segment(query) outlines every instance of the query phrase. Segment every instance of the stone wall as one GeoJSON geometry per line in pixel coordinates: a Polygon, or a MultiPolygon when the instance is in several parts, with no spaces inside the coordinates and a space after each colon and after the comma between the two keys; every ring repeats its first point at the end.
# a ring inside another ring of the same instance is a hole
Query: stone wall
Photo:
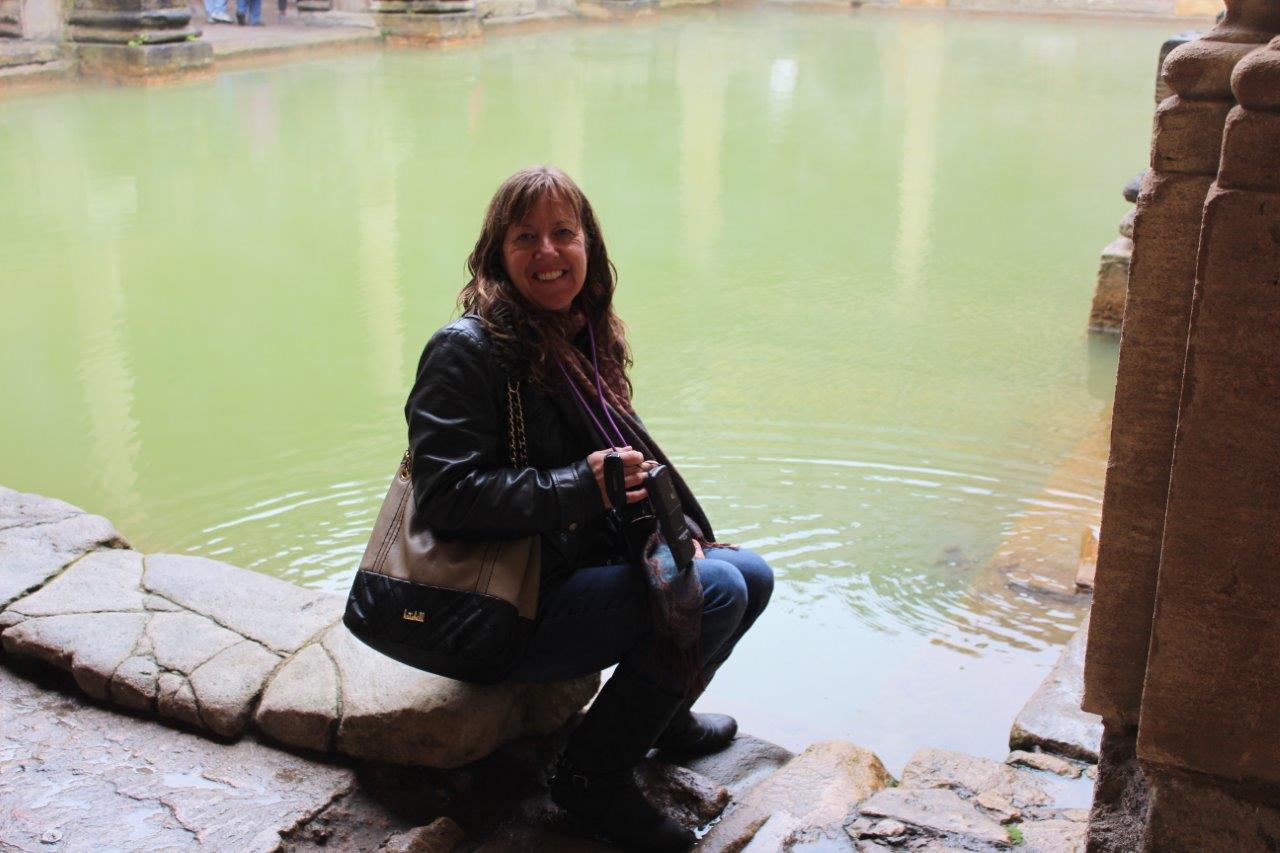
{"type": "Polygon", "coordinates": [[[1280,312],[1280,160],[1280,28],[1280,5],[1268,0],[1231,0],[1225,20],[1204,36],[1171,52],[1163,75],[1173,93],[1157,110],[1151,164],[1138,200],[1116,393],[1111,459],[1107,479],[1086,670],[1085,709],[1103,717],[1105,728],[1091,850],[1271,850],[1280,845],[1280,675],[1280,588],[1274,584],[1280,502],[1280,312]]]}
{"type": "Polygon", "coordinates": [[[829,6],[876,8],[947,9],[971,12],[1013,14],[1057,15],[1136,16],[1171,18],[1212,19],[1224,10],[1222,0],[768,0],[785,4],[801,4],[810,3],[829,6]]]}

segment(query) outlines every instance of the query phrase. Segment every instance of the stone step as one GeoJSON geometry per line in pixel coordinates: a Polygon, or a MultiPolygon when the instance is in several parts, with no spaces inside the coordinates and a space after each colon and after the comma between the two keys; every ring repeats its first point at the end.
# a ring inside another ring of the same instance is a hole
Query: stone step
{"type": "Polygon", "coordinates": [[[60,48],[56,43],[22,40],[7,40],[0,40],[0,69],[6,69],[20,66],[35,65],[57,62],[60,58],[60,48]]]}

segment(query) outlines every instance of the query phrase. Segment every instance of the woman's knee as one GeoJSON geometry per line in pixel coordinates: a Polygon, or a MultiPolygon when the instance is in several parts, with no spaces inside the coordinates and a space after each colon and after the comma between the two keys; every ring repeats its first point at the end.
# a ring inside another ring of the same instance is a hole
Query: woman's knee
{"type": "Polygon", "coordinates": [[[771,597],[774,586],[774,574],[772,569],[761,556],[752,551],[745,549],[714,548],[709,551],[708,558],[728,563],[734,566],[741,575],[748,592],[749,605],[756,611],[762,610],[771,597]]]}
{"type": "Polygon", "coordinates": [[[729,562],[715,559],[702,559],[695,562],[703,590],[703,619],[705,624],[708,619],[729,624],[729,631],[736,627],[747,609],[750,593],[742,572],[729,562]]]}

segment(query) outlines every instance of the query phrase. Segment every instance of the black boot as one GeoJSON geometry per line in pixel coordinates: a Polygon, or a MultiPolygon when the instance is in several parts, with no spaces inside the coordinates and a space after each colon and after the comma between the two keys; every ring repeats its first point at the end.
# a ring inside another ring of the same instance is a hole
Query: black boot
{"type": "Polygon", "coordinates": [[[654,745],[657,749],[670,751],[686,757],[697,757],[717,752],[727,747],[734,738],[738,728],[736,720],[728,715],[695,713],[690,710],[689,703],[679,709],[664,732],[659,737],[654,745]]]}
{"type": "Polygon", "coordinates": [[[562,808],[627,851],[685,851],[695,842],[694,834],[658,811],[646,801],[632,773],[682,702],[682,697],[669,695],[631,673],[625,665],[620,665],[602,690],[571,737],[551,785],[551,798],[562,808]]]}
{"type": "MultiPolygon", "coordinates": [[[[653,746],[689,758],[711,754],[726,748],[736,735],[738,726],[736,720],[730,716],[721,714],[700,714],[692,712],[691,708],[701,694],[701,690],[678,708],[667,727],[657,739],[653,746]]],[[[727,658],[727,654],[704,666],[702,681],[704,689],[727,658]]]]}

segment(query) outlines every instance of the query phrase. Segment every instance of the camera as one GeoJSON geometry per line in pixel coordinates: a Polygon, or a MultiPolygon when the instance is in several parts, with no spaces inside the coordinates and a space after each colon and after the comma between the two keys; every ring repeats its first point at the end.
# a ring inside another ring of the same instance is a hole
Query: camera
{"type": "MultiPolygon", "coordinates": [[[[670,549],[675,565],[682,570],[690,568],[696,554],[694,540],[685,518],[681,502],[674,486],[673,475],[667,466],[659,465],[647,472],[644,483],[651,515],[644,513],[632,519],[632,523],[656,521],[663,539],[670,549]]],[[[605,488],[614,507],[620,511],[627,506],[624,472],[620,454],[612,453],[605,457],[604,464],[605,488]]]]}

